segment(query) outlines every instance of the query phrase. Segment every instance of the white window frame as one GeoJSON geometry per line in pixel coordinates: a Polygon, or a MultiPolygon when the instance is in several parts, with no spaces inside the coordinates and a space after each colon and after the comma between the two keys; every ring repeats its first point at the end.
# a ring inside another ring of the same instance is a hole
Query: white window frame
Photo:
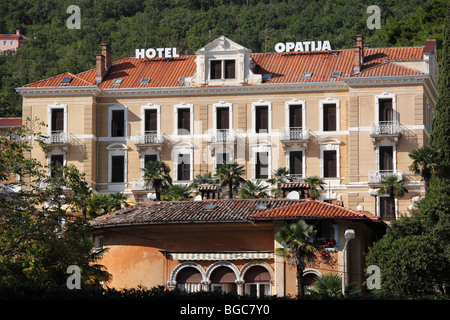
{"type": "Polygon", "coordinates": [[[397,171],[397,147],[396,143],[386,140],[384,140],[382,141],[376,145],[376,171],[379,172],[380,170],[380,165],[379,150],[380,146],[383,147],[393,147],[393,172],[396,173],[397,171]]]}
{"type": "Polygon", "coordinates": [[[212,57],[208,59],[208,81],[214,83],[214,82],[233,81],[237,79],[238,79],[238,59],[237,57],[233,57],[235,58],[223,56],[225,57],[212,57]],[[233,78],[225,78],[225,60],[234,60],[235,62],[235,77],[233,78]],[[211,62],[214,61],[221,61],[221,78],[219,79],[212,79],[211,76],[211,62]]]}
{"type": "Polygon", "coordinates": [[[193,104],[191,104],[184,102],[182,102],[179,104],[174,105],[174,136],[181,137],[192,137],[194,134],[194,111],[193,104]],[[190,126],[189,135],[179,135],[178,132],[178,109],[189,109],[190,111],[190,126]]]}
{"type": "Polygon", "coordinates": [[[272,170],[272,159],[271,144],[267,141],[260,141],[259,143],[251,146],[253,148],[251,149],[252,155],[252,179],[255,180],[259,179],[261,180],[265,180],[267,179],[256,178],[256,154],[260,152],[267,152],[268,154],[268,176],[267,180],[271,178],[272,170]]]}
{"type": "Polygon", "coordinates": [[[115,140],[126,140],[128,136],[128,108],[125,106],[117,104],[118,105],[108,107],[108,137],[115,140]],[[112,125],[111,127],[112,117],[112,112],[118,110],[123,110],[124,112],[124,136],[122,137],[113,137],[111,133],[112,125]]]}
{"type": "Polygon", "coordinates": [[[320,101],[319,110],[319,128],[321,132],[324,132],[332,134],[332,133],[339,132],[340,130],[340,100],[334,99],[330,98],[332,97],[328,97],[325,99],[320,101]],[[324,131],[324,123],[323,119],[324,115],[323,108],[324,108],[324,104],[336,104],[336,131],[324,131]]]}
{"type": "Polygon", "coordinates": [[[47,132],[50,137],[51,133],[52,113],[53,108],[54,109],[61,109],[65,110],[63,111],[64,115],[63,114],[64,120],[64,127],[63,131],[66,135],[68,132],[68,105],[66,104],[62,104],[58,102],[54,103],[56,104],[48,105],[47,110],[47,132]]]}
{"type": "Polygon", "coordinates": [[[145,132],[145,111],[148,110],[156,110],[157,114],[157,133],[160,134],[161,132],[161,109],[160,105],[156,105],[152,103],[147,103],[149,104],[143,105],[141,107],[141,134],[144,134],[145,132]]]}
{"type": "Polygon", "coordinates": [[[47,172],[47,176],[50,177],[51,175],[51,159],[53,155],[62,155],[63,157],[63,166],[66,166],[67,164],[67,152],[65,152],[58,148],[54,149],[53,149],[47,153],[47,165],[48,167],[47,172]]]}
{"type": "Polygon", "coordinates": [[[341,143],[342,142],[337,139],[328,137],[330,138],[325,138],[320,141],[319,140],[320,150],[320,174],[323,179],[328,180],[335,180],[339,178],[340,178],[340,149],[339,147],[341,143]],[[336,177],[324,177],[324,151],[336,151],[336,167],[337,165],[336,172],[336,177]]]}
{"type": "Polygon", "coordinates": [[[285,127],[290,130],[290,106],[293,105],[301,105],[302,107],[302,128],[305,129],[306,127],[306,102],[297,98],[295,98],[291,100],[286,102],[285,107],[285,127]]]}
{"type": "MultiPolygon", "coordinates": [[[[160,161],[160,152],[157,151],[151,148],[148,148],[140,154],[141,156],[141,168],[142,170],[145,166],[145,156],[148,155],[156,155],[157,162],[158,161],[160,161]]],[[[141,169],[141,178],[145,177],[144,176],[144,173],[141,169]]]]}
{"type": "Polygon", "coordinates": [[[229,108],[229,129],[232,130],[233,128],[233,107],[232,103],[228,103],[224,101],[220,101],[219,103],[213,104],[213,125],[214,133],[217,129],[217,108],[229,108]]]}
{"type": "Polygon", "coordinates": [[[302,153],[302,176],[303,178],[306,177],[306,149],[301,147],[298,145],[294,145],[288,149],[286,153],[286,168],[289,169],[290,169],[290,153],[292,152],[301,151],[302,153]]]}
{"type": "Polygon", "coordinates": [[[388,92],[383,92],[383,93],[379,95],[375,95],[375,123],[378,124],[379,122],[379,100],[382,99],[392,99],[393,115],[393,121],[398,121],[397,116],[397,98],[396,94],[391,94],[388,92]]]}
{"type": "Polygon", "coordinates": [[[107,147],[108,153],[108,183],[110,186],[114,186],[127,185],[127,163],[128,165],[127,157],[127,153],[128,147],[121,143],[113,143],[107,147]],[[112,182],[112,157],[114,156],[124,156],[124,181],[122,182],[112,182]]]}
{"type": "Polygon", "coordinates": [[[257,102],[253,102],[252,105],[252,131],[254,134],[263,135],[271,134],[272,132],[272,102],[267,101],[263,99],[261,99],[257,102]],[[257,133],[256,130],[256,107],[258,107],[259,106],[267,106],[268,108],[268,132],[266,133],[257,133]]]}
{"type": "Polygon", "coordinates": [[[252,285],[256,285],[257,289],[257,296],[258,298],[261,297],[260,286],[261,284],[265,286],[268,285],[268,294],[264,295],[267,296],[271,296],[272,288],[272,286],[270,282],[256,282],[252,283],[245,283],[244,286],[245,286],[244,289],[245,293],[248,294],[250,293],[250,286],[252,285]]]}
{"type": "Polygon", "coordinates": [[[193,151],[194,147],[191,143],[184,141],[183,141],[174,145],[171,156],[172,156],[172,162],[174,166],[174,182],[186,182],[193,181],[194,164],[193,160],[193,151]],[[178,180],[178,163],[179,155],[181,154],[189,154],[190,156],[190,179],[188,180],[178,180]]]}
{"type": "MultiPolygon", "coordinates": [[[[381,217],[381,202],[380,198],[389,198],[389,195],[385,194],[383,195],[378,195],[376,196],[377,200],[377,204],[375,210],[376,210],[375,214],[380,217],[381,217]]],[[[394,213],[395,219],[398,219],[398,201],[397,197],[394,197],[394,208],[395,212],[394,213]]]]}

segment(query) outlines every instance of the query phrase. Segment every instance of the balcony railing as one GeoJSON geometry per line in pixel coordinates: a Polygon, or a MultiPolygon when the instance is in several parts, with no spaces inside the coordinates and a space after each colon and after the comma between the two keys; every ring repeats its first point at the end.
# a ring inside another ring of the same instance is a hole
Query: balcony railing
{"type": "Polygon", "coordinates": [[[216,129],[215,131],[208,134],[208,142],[213,143],[211,142],[224,143],[229,142],[233,142],[237,139],[235,135],[234,130],[230,129],[216,129]]]}
{"type": "Polygon", "coordinates": [[[136,132],[136,144],[149,145],[162,144],[164,139],[162,135],[156,131],[147,131],[143,132],[136,132]]]}
{"type": "Polygon", "coordinates": [[[305,141],[309,139],[309,132],[306,128],[298,127],[292,127],[288,128],[281,128],[280,135],[280,140],[285,141],[305,141]]]}
{"type": "Polygon", "coordinates": [[[380,121],[376,122],[372,122],[371,125],[370,131],[371,135],[398,135],[401,133],[401,129],[400,125],[398,121],[380,121]]]}
{"type": "Polygon", "coordinates": [[[294,182],[298,182],[303,181],[304,177],[303,174],[289,174],[289,176],[292,180],[294,182]]]}
{"type": "Polygon", "coordinates": [[[151,186],[146,186],[146,184],[145,180],[138,178],[134,178],[131,183],[132,185],[132,190],[151,190],[151,186]]]}
{"type": "Polygon", "coordinates": [[[70,136],[66,132],[60,131],[51,131],[51,133],[50,134],[46,133],[42,133],[42,136],[44,140],[44,143],[49,145],[68,144],[70,141],[70,136]]]}
{"type": "Polygon", "coordinates": [[[400,180],[403,178],[403,174],[401,171],[385,170],[377,170],[379,171],[373,170],[375,171],[369,171],[368,175],[369,181],[369,183],[381,183],[382,180],[388,176],[395,175],[399,178],[397,179],[400,180]]]}

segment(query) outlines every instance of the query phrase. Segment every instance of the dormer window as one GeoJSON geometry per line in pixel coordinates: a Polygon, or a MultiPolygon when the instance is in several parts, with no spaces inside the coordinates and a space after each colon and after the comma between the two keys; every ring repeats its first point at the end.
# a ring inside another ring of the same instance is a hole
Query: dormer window
{"type": "Polygon", "coordinates": [[[210,60],[210,79],[212,80],[216,80],[235,79],[236,69],[236,64],[235,60],[210,60]]]}

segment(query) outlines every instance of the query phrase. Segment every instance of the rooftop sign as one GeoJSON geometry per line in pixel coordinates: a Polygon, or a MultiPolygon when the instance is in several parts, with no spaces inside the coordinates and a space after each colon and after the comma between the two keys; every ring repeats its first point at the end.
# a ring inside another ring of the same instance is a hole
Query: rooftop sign
{"type": "Polygon", "coordinates": [[[284,52],[291,52],[316,51],[320,51],[331,50],[331,46],[329,41],[327,40],[325,41],[317,41],[317,44],[315,41],[293,42],[281,43],[277,43],[275,46],[275,51],[279,53],[284,52]]]}
{"type": "Polygon", "coordinates": [[[156,56],[159,58],[175,58],[179,57],[178,52],[177,54],[176,48],[159,48],[153,49],[155,48],[151,48],[147,49],[136,49],[135,52],[135,57],[138,58],[155,58],[156,56]]]}

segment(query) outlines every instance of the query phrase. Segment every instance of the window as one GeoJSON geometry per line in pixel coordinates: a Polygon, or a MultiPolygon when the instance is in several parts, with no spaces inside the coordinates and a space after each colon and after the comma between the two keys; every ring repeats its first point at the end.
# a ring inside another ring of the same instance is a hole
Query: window
{"type": "Polygon", "coordinates": [[[11,47],[12,46],[14,45],[14,41],[12,39],[10,42],[11,47]]]}
{"type": "Polygon", "coordinates": [[[145,109],[145,121],[144,119],[145,132],[153,131],[157,131],[157,110],[155,109],[145,109]]]}
{"type": "Polygon", "coordinates": [[[380,146],[379,149],[379,170],[382,171],[388,171],[392,172],[394,168],[393,163],[393,147],[391,146],[380,146]]]}
{"type": "Polygon", "coordinates": [[[125,169],[125,157],[122,155],[116,155],[111,157],[112,170],[111,173],[111,182],[124,182],[125,180],[125,173],[124,175],[125,169]]]}
{"type": "Polygon", "coordinates": [[[337,164],[336,151],[334,150],[325,150],[324,152],[323,150],[323,154],[324,160],[323,158],[324,168],[324,177],[337,177],[337,164]]]}
{"type": "Polygon", "coordinates": [[[380,207],[380,216],[385,219],[386,218],[394,218],[395,216],[395,200],[390,197],[379,197],[380,207]]]}
{"type": "Polygon", "coordinates": [[[65,165],[64,164],[64,155],[60,154],[58,155],[51,155],[50,166],[50,174],[52,178],[62,178],[62,175],[61,166],[65,165]]]}
{"type": "Polygon", "coordinates": [[[379,105],[379,121],[382,122],[393,121],[394,119],[394,112],[393,107],[392,98],[387,98],[389,99],[379,99],[378,103],[379,105]]]}
{"type": "Polygon", "coordinates": [[[6,46],[7,45],[7,41],[5,41],[7,40],[3,41],[3,45],[6,46]]]}
{"type": "Polygon", "coordinates": [[[337,122],[336,113],[337,109],[336,108],[336,104],[332,103],[334,104],[323,104],[323,131],[336,131],[337,129],[337,122]]]}
{"type": "Polygon", "coordinates": [[[148,163],[157,161],[158,159],[156,158],[158,158],[156,154],[146,154],[144,157],[144,166],[147,166],[148,163]]]}
{"type": "Polygon", "coordinates": [[[211,60],[210,63],[210,79],[212,80],[216,80],[235,79],[236,67],[236,65],[235,60],[211,60]]]}
{"type": "Polygon", "coordinates": [[[230,120],[229,113],[230,115],[229,108],[227,107],[218,107],[216,110],[216,126],[218,130],[225,130],[230,129],[230,120]]]}
{"type": "Polygon", "coordinates": [[[256,152],[256,157],[255,178],[258,179],[268,179],[269,171],[268,173],[269,163],[268,164],[269,153],[267,152],[256,152]]]}
{"type": "Polygon", "coordinates": [[[268,122],[268,106],[256,106],[255,111],[255,127],[256,133],[268,133],[268,127],[269,129],[268,122]]]}
{"type": "Polygon", "coordinates": [[[302,119],[303,121],[302,112],[302,105],[290,105],[289,108],[289,127],[292,128],[299,128],[303,127],[303,124],[302,119]]]}
{"type": "Polygon", "coordinates": [[[100,250],[104,248],[104,237],[102,236],[97,236],[99,237],[95,237],[94,244],[96,252],[98,250],[100,250]]]}
{"type": "Polygon", "coordinates": [[[123,110],[112,110],[111,123],[111,136],[114,137],[124,137],[125,135],[125,111],[123,110]]]}
{"type": "Polygon", "coordinates": [[[178,154],[178,158],[179,156],[177,167],[177,180],[180,181],[184,181],[191,180],[191,174],[190,154],[183,154],[182,153],[178,154]]]}
{"type": "Polygon", "coordinates": [[[191,130],[190,125],[191,121],[190,116],[190,108],[178,108],[178,117],[177,121],[178,125],[177,127],[178,131],[178,135],[189,135],[191,130]]]}
{"type": "Polygon", "coordinates": [[[289,165],[290,173],[293,175],[297,175],[302,176],[303,174],[303,152],[301,151],[291,151],[289,154],[289,165]]]}
{"type": "Polygon", "coordinates": [[[51,131],[54,132],[63,132],[64,130],[64,109],[54,108],[52,108],[51,111],[51,131]]]}

